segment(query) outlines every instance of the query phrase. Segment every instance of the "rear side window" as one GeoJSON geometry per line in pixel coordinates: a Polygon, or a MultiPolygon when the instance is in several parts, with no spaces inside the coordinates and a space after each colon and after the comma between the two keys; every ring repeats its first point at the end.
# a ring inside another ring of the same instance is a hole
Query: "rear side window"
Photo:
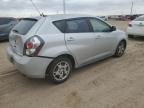
{"type": "Polygon", "coordinates": [[[10,23],[12,20],[13,19],[5,18],[0,18],[0,25],[2,25],[10,23]]]}
{"type": "Polygon", "coordinates": [[[52,23],[60,30],[60,31],[64,33],[65,31],[65,21],[63,20],[59,21],[56,21],[52,23]]]}
{"type": "Polygon", "coordinates": [[[86,19],[72,19],[74,20],[70,20],[66,21],[67,27],[67,28],[66,32],[69,33],[81,33],[90,32],[90,29],[86,19]]]}
{"type": "Polygon", "coordinates": [[[23,19],[14,27],[13,31],[15,31],[19,34],[24,35],[26,35],[29,31],[34,25],[37,21],[36,19],[23,19]]]}
{"type": "Polygon", "coordinates": [[[135,21],[144,21],[144,17],[139,17],[134,20],[135,21]]]}

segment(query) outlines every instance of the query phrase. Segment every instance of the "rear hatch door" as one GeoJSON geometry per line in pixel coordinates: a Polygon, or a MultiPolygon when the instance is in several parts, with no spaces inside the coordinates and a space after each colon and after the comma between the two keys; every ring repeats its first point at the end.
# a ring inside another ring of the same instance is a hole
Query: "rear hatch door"
{"type": "Polygon", "coordinates": [[[37,30],[39,27],[40,26],[35,26],[37,27],[33,26],[36,25],[38,21],[38,19],[30,18],[24,18],[26,19],[22,19],[12,30],[9,36],[9,39],[10,45],[13,51],[17,54],[22,56],[23,54],[24,43],[25,41],[28,37],[29,32],[33,32],[31,33],[35,34],[37,30]]]}

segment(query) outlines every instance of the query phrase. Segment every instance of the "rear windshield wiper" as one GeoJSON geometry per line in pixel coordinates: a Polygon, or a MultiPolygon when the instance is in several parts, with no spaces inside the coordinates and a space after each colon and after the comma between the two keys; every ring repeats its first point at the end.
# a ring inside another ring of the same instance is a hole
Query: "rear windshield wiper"
{"type": "Polygon", "coordinates": [[[18,30],[12,30],[13,32],[18,33],[18,30]]]}

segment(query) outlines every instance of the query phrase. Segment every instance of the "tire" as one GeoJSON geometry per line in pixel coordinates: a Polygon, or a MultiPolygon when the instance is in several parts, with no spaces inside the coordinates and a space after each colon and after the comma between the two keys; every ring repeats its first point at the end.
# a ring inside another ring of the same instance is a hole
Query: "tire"
{"type": "Polygon", "coordinates": [[[115,57],[119,57],[123,56],[123,55],[125,52],[126,46],[126,42],[125,41],[121,41],[118,46],[116,50],[115,57]]]}
{"type": "Polygon", "coordinates": [[[62,83],[68,79],[72,70],[72,64],[71,60],[65,57],[58,57],[60,58],[56,58],[50,65],[47,70],[46,75],[48,79],[52,81],[52,82],[57,84],[62,83]]]}

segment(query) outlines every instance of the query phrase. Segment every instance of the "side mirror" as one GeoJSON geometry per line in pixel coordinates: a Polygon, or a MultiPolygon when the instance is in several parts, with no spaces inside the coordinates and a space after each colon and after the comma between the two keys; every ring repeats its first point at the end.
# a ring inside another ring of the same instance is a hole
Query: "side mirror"
{"type": "Polygon", "coordinates": [[[112,26],[111,29],[112,31],[116,31],[116,27],[114,26],[112,26]]]}

